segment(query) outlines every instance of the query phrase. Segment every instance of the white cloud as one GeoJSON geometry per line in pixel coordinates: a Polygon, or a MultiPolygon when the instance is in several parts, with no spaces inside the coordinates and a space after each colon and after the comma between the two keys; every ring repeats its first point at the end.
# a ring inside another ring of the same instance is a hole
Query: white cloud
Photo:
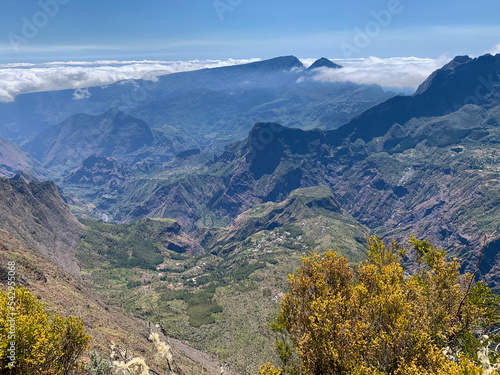
{"type": "MultiPolygon", "coordinates": [[[[108,85],[121,80],[138,79],[156,80],[158,76],[177,72],[234,65],[256,61],[260,59],[248,59],[244,60],[231,59],[225,60],[157,61],[153,60],[135,61],[124,61],[108,60],[89,62],[82,61],[54,62],[40,64],[22,63],[0,64],[0,102],[13,101],[18,94],[34,92],[68,89],[76,89],[74,99],[86,98],[89,93],[84,89],[88,87],[108,85]]],[[[379,84],[384,87],[403,88],[416,88],[433,71],[439,68],[451,59],[444,57],[437,59],[429,59],[410,57],[380,58],[371,57],[355,59],[331,59],[344,66],[344,69],[317,69],[311,79],[318,81],[350,81],[361,84],[379,84]]],[[[305,66],[311,65],[316,59],[301,59],[305,66]]]]}
{"type": "MultiPolygon", "coordinates": [[[[121,80],[136,79],[156,80],[158,76],[177,72],[234,65],[256,61],[260,59],[248,59],[242,60],[230,59],[223,61],[219,60],[165,61],[116,61],[112,60],[108,61],[82,62],[78,61],[62,62],[54,62],[39,64],[20,63],[12,64],[0,64],[0,102],[6,102],[13,101],[18,94],[45,91],[68,89],[81,89],[89,87],[107,85],[121,80]]],[[[80,91],[75,95],[75,99],[81,98],[87,95],[84,91],[80,91]]]]}
{"type": "MultiPolygon", "coordinates": [[[[374,57],[354,59],[331,59],[335,62],[343,66],[343,69],[337,69],[319,68],[315,70],[312,79],[316,81],[331,82],[344,82],[348,81],[360,84],[378,84],[383,87],[398,88],[410,88],[415,89],[434,71],[440,68],[451,60],[444,56],[437,59],[409,57],[380,58],[374,57]]],[[[304,59],[303,62],[306,66],[312,64],[313,59],[304,59]]]]}
{"type": "Polygon", "coordinates": [[[85,89],[76,89],[74,93],[73,94],[73,99],[77,100],[81,99],[85,99],[90,98],[92,94],[89,92],[88,88],[83,88],[85,89]]]}
{"type": "Polygon", "coordinates": [[[493,55],[500,54],[500,43],[496,45],[489,51],[487,52],[493,55]]]}

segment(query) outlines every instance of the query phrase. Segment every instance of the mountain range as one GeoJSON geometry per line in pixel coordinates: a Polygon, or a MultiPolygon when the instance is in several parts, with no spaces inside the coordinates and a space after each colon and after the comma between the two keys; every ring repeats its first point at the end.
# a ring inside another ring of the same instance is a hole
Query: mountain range
{"type": "MultiPolygon", "coordinates": [[[[33,137],[49,126],[59,124],[71,116],[83,113],[91,115],[101,115],[113,107],[144,121],[153,128],[172,127],[186,137],[191,137],[203,148],[216,148],[244,137],[256,121],[276,121],[288,126],[307,128],[339,126],[364,110],[391,97],[394,93],[386,92],[378,85],[360,85],[346,82],[328,83],[317,82],[309,78],[313,71],[305,68],[300,60],[292,56],[288,56],[242,65],[177,73],[158,77],[157,81],[136,80],[122,81],[107,86],[87,88],[83,96],[72,90],[66,90],[18,95],[13,103],[0,103],[0,136],[13,140],[20,143],[33,137]]],[[[337,64],[321,59],[314,65],[319,69],[340,68],[337,64]]]]}
{"type": "Polygon", "coordinates": [[[271,354],[273,343],[261,324],[276,313],[280,292],[286,288],[286,275],[298,266],[300,256],[311,250],[322,252],[334,247],[353,262],[366,258],[365,238],[371,233],[405,242],[410,235],[429,239],[461,260],[464,270],[474,270],[484,244],[478,276],[496,291],[500,291],[500,184],[500,55],[459,56],[428,77],[412,96],[384,92],[381,87],[339,83],[319,83],[309,79],[316,69],[343,69],[333,62],[322,58],[307,69],[293,55],[239,66],[180,73],[159,77],[158,82],[130,81],[89,89],[87,98],[72,99],[73,91],[20,95],[15,103],[0,104],[1,134],[12,140],[0,138],[0,191],[0,240],[59,269],[75,279],[87,278],[87,290],[145,320],[159,320],[171,335],[217,355],[240,373],[256,372],[256,360],[271,354]],[[140,100],[124,101],[139,92],[145,93],[140,100]]]}
{"type": "Polygon", "coordinates": [[[377,233],[400,238],[409,234],[430,238],[448,249],[452,249],[469,261],[476,256],[469,251],[478,247],[484,234],[498,238],[498,218],[495,195],[498,172],[499,113],[498,81],[500,56],[486,55],[476,59],[458,57],[427,79],[413,96],[397,96],[368,110],[338,129],[329,131],[292,129],[271,123],[258,123],[253,127],[246,140],[226,147],[225,151],[203,164],[197,155],[180,162],[168,172],[168,164],[152,173],[157,178],[134,179],[134,184],[124,190],[121,201],[109,207],[110,216],[118,220],[130,221],[145,216],[175,217],[189,232],[204,226],[225,225],[239,214],[260,203],[282,201],[296,188],[324,185],[330,187],[342,207],[361,223],[368,226],[377,233]],[[199,165],[188,173],[183,172],[188,164],[199,165]],[[482,76],[491,84],[481,89],[482,76]],[[479,91],[482,97],[472,96],[479,91]]]}

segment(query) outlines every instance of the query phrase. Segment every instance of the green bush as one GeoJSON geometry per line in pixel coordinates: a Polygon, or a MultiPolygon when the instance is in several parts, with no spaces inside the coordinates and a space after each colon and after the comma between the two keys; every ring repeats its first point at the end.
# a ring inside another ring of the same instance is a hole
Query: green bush
{"type": "Polygon", "coordinates": [[[67,374],[74,370],[81,355],[86,349],[90,338],[84,331],[82,319],[71,317],[66,318],[56,314],[48,314],[41,302],[24,287],[16,288],[6,291],[0,290],[0,366],[2,374],[39,375],[52,375],[67,374]],[[16,311],[14,328],[15,336],[12,335],[11,329],[9,304],[10,300],[15,302],[16,311]],[[9,368],[9,349],[13,341],[15,349],[15,367],[9,368]],[[9,298],[15,295],[14,299],[9,298]]]}
{"type": "Polygon", "coordinates": [[[335,374],[358,375],[364,374],[437,375],[467,375],[496,374],[488,361],[497,361],[493,352],[487,359],[485,345],[480,338],[485,337],[494,342],[499,342],[498,327],[500,323],[500,297],[493,294],[481,281],[473,285],[473,275],[460,273],[460,265],[457,259],[447,260],[445,252],[434,247],[430,242],[409,239],[417,258],[413,261],[420,266],[414,275],[408,275],[402,266],[408,250],[394,241],[387,247],[379,237],[370,237],[368,259],[354,269],[344,257],[328,251],[323,258],[316,254],[302,258],[302,266],[289,279],[290,289],[282,300],[280,313],[271,328],[280,334],[276,347],[282,361],[283,371],[269,366],[261,368],[261,374],[335,374]]]}

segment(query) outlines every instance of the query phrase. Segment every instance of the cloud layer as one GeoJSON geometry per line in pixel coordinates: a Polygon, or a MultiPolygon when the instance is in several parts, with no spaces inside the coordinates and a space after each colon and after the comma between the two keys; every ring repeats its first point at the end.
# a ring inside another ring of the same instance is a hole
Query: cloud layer
{"type": "MultiPolygon", "coordinates": [[[[256,59],[237,60],[230,59],[225,61],[219,60],[193,61],[131,61],[55,62],[39,64],[21,63],[0,65],[0,102],[6,102],[13,101],[17,95],[24,93],[68,89],[83,89],[87,87],[106,85],[122,80],[131,79],[143,79],[154,80],[159,76],[172,73],[199,69],[220,67],[241,64],[260,60],[256,59]]],[[[427,59],[411,57],[392,58],[382,59],[374,57],[357,59],[332,59],[346,68],[338,70],[328,69],[318,69],[311,79],[318,81],[350,81],[362,84],[379,84],[384,87],[399,88],[410,88],[415,89],[433,71],[448,62],[449,58],[427,59]]],[[[303,63],[307,66],[313,63],[314,59],[302,59],[303,63]]],[[[79,95],[85,95],[86,90],[78,90],[79,95]]]]}
{"type": "Polygon", "coordinates": [[[143,79],[154,80],[159,76],[177,72],[242,64],[260,60],[256,59],[236,60],[230,59],[225,61],[217,60],[200,61],[196,60],[188,61],[107,61],[85,62],[55,62],[40,64],[32,64],[24,63],[0,65],[0,102],[6,102],[13,101],[18,94],[66,89],[77,89],[110,84],[121,80],[132,79],[143,79]]]}
{"type": "Polygon", "coordinates": [[[441,57],[437,59],[409,57],[380,58],[374,57],[369,58],[349,59],[338,59],[334,61],[345,67],[342,69],[333,69],[321,68],[317,69],[312,77],[312,80],[326,82],[343,82],[348,81],[363,84],[378,84],[385,88],[407,89],[416,89],[432,72],[446,64],[450,59],[446,57],[441,57]]]}

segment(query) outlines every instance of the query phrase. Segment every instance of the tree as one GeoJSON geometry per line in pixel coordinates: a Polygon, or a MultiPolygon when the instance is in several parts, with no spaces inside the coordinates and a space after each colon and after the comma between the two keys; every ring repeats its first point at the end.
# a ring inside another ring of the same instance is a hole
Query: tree
{"type": "Polygon", "coordinates": [[[76,368],[78,359],[86,349],[90,338],[84,331],[82,319],[71,317],[66,318],[56,314],[48,314],[45,310],[44,305],[24,287],[16,288],[5,291],[0,289],[0,368],[3,374],[30,374],[34,375],[41,374],[46,375],[67,374],[76,368]],[[15,355],[14,366],[8,366],[12,361],[11,354],[15,355]],[[13,347],[15,351],[8,351],[13,347]],[[10,309],[13,305],[15,310],[10,309]]]}
{"type": "Polygon", "coordinates": [[[496,362],[496,352],[487,352],[485,340],[499,341],[494,332],[500,321],[500,298],[492,293],[484,283],[479,282],[473,285],[473,275],[460,273],[460,265],[457,259],[447,260],[445,251],[437,249],[429,242],[410,238],[416,269],[411,276],[403,267],[403,260],[409,252],[394,241],[386,246],[380,237],[369,237],[368,260],[353,268],[345,258],[329,251],[322,257],[314,253],[301,259],[302,264],[295,274],[289,276],[289,289],[282,301],[278,317],[270,327],[280,335],[276,345],[283,369],[276,369],[269,364],[261,368],[261,374],[467,374],[484,374],[479,362],[491,374],[495,373],[489,362],[496,362]],[[478,353],[484,354],[478,359],[478,353]]]}

